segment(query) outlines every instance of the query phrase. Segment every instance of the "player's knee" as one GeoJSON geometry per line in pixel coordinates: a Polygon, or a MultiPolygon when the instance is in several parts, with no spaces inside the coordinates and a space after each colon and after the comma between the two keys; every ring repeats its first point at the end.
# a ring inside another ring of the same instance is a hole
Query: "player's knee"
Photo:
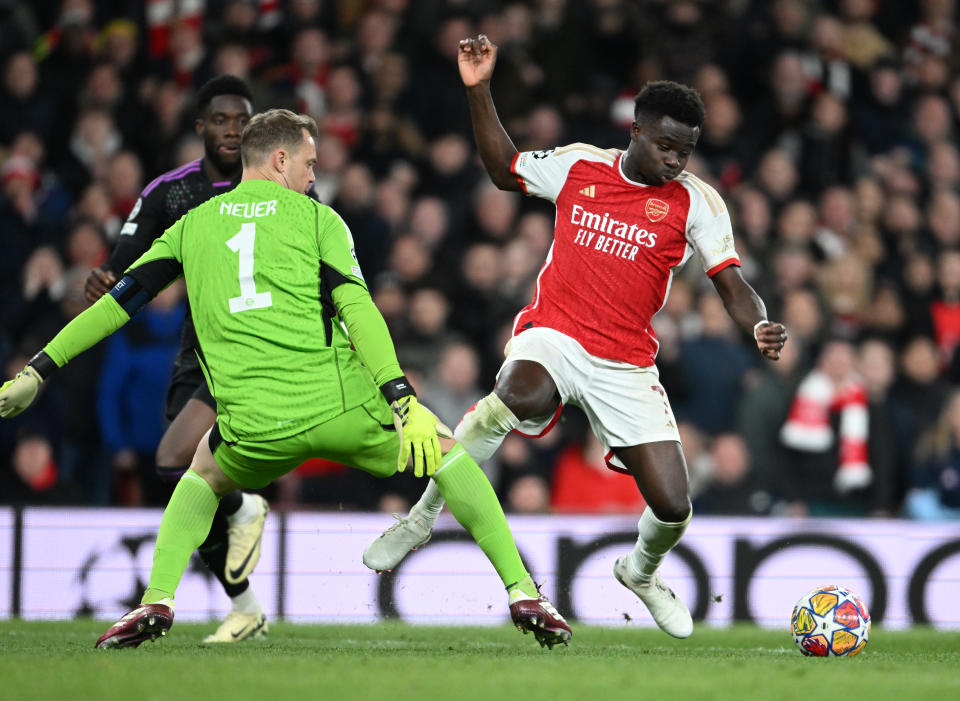
{"type": "Polygon", "coordinates": [[[159,461],[156,466],[156,472],[162,482],[171,485],[175,485],[190,466],[187,464],[173,466],[160,464],[159,461]]]}
{"type": "Polygon", "coordinates": [[[541,388],[531,388],[513,385],[502,387],[498,385],[495,391],[495,395],[502,403],[519,421],[523,421],[550,415],[555,412],[558,403],[554,396],[553,391],[546,391],[541,388]]]}
{"type": "Polygon", "coordinates": [[[686,494],[681,495],[667,495],[655,505],[652,503],[648,504],[653,510],[654,515],[661,521],[665,523],[680,523],[686,521],[691,514],[692,508],[691,503],[686,494]]]}
{"type": "Polygon", "coordinates": [[[506,365],[499,378],[494,393],[520,421],[552,415],[561,401],[554,379],[541,364],[532,361],[518,360],[506,365]]]}
{"type": "Polygon", "coordinates": [[[156,455],[156,464],[159,466],[170,466],[189,465],[192,459],[196,446],[188,446],[178,441],[169,438],[169,434],[165,434],[157,448],[156,455]]]}
{"type": "Polygon", "coordinates": [[[218,498],[223,496],[229,492],[237,489],[240,487],[221,470],[215,461],[212,458],[208,460],[195,460],[191,465],[191,470],[204,479],[218,498]]]}
{"type": "Polygon", "coordinates": [[[192,461],[196,446],[189,447],[182,441],[176,440],[172,433],[168,432],[162,438],[156,450],[156,471],[164,482],[176,483],[189,467],[192,461]]]}

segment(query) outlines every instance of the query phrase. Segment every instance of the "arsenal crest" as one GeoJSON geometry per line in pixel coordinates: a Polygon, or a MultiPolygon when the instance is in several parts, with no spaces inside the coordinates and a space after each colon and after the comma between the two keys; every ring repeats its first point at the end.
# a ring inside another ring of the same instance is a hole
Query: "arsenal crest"
{"type": "Polygon", "coordinates": [[[652,222],[657,222],[664,218],[668,212],[670,206],[665,202],[658,199],[648,199],[645,206],[645,213],[652,222]]]}

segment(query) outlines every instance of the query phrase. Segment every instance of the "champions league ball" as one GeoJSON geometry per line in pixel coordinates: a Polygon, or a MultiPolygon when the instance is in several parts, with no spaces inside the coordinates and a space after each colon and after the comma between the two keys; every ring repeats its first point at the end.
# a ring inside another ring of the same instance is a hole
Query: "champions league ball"
{"type": "Polygon", "coordinates": [[[847,589],[833,585],[817,588],[804,595],[795,606],[790,620],[794,641],[804,655],[822,657],[852,656],[861,652],[867,643],[871,626],[870,614],[861,600],[847,589]]]}

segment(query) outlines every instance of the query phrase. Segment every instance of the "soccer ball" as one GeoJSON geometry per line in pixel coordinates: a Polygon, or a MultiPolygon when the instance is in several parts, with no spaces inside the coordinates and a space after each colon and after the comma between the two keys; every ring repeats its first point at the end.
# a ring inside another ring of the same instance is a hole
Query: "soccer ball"
{"type": "Polygon", "coordinates": [[[804,595],[795,606],[791,618],[791,627],[795,643],[804,655],[821,657],[850,656],[860,653],[867,644],[871,626],[870,614],[862,601],[848,589],[834,585],[818,587],[804,595]]]}

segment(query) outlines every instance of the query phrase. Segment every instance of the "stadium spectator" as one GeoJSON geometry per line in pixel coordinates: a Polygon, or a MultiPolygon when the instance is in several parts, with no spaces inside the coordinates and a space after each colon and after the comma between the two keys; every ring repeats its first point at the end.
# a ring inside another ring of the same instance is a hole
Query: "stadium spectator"
{"type": "Polygon", "coordinates": [[[374,280],[383,270],[386,260],[386,253],[389,247],[390,232],[388,222],[375,210],[375,181],[369,169],[362,164],[356,163],[347,166],[343,171],[336,197],[332,204],[344,220],[354,237],[355,249],[359,258],[365,261],[365,274],[374,280]]]}
{"type": "Polygon", "coordinates": [[[874,468],[869,459],[870,428],[866,388],[855,367],[855,347],[845,340],[832,340],[826,344],[817,359],[815,368],[803,378],[798,386],[786,420],[780,431],[781,442],[793,452],[788,463],[790,472],[784,475],[785,491],[794,507],[815,515],[867,515],[873,506],[871,490],[877,479],[874,468]]]}
{"type": "Polygon", "coordinates": [[[735,433],[724,433],[714,437],[710,444],[709,481],[699,494],[694,499],[694,506],[699,513],[722,515],[741,514],[762,515],[768,512],[771,506],[772,500],[768,485],[758,480],[751,463],[750,454],[743,438],[735,433]]]}
{"type": "Polygon", "coordinates": [[[869,73],[868,79],[869,90],[867,94],[854,98],[851,121],[857,137],[870,155],[886,152],[905,144],[907,127],[909,121],[908,102],[899,63],[893,57],[885,57],[874,63],[869,73]]]}
{"type": "Polygon", "coordinates": [[[710,435],[732,430],[736,420],[736,409],[741,397],[745,374],[756,365],[755,359],[748,349],[741,344],[736,336],[737,328],[726,312],[719,295],[704,293],[698,302],[699,334],[681,343],[678,361],[685,391],[680,401],[673,402],[678,419],[691,421],[698,429],[710,435]]]}
{"type": "Polygon", "coordinates": [[[185,287],[181,284],[173,284],[165,290],[124,328],[110,338],[104,351],[103,366],[97,391],[97,412],[106,459],[113,470],[113,480],[117,488],[116,501],[126,506],[163,505],[170,494],[157,475],[154,454],[166,428],[164,405],[166,394],[166,380],[180,346],[180,336],[185,316],[185,287]]]}
{"type": "Polygon", "coordinates": [[[912,439],[903,430],[904,409],[891,393],[896,374],[896,357],[891,344],[878,338],[868,338],[858,346],[857,368],[866,389],[868,405],[868,419],[870,427],[868,449],[869,461],[876,474],[874,490],[875,497],[872,515],[893,516],[899,513],[905,487],[905,477],[911,462],[912,439]]]}
{"type": "Polygon", "coordinates": [[[76,502],[80,495],[71,483],[62,481],[54,453],[54,445],[49,439],[41,435],[27,433],[19,438],[13,448],[12,462],[15,479],[6,480],[4,491],[9,503],[31,505],[68,505],[76,502]]]}
{"type": "Polygon", "coordinates": [[[766,487],[775,503],[793,498],[795,491],[790,484],[794,469],[792,455],[779,439],[779,432],[786,420],[798,386],[805,372],[808,347],[792,336],[789,344],[785,345],[779,362],[762,367],[759,373],[752,376],[738,409],[736,433],[743,438],[748,454],[752,473],[758,484],[766,487]]]}
{"type": "Polygon", "coordinates": [[[726,190],[733,190],[745,178],[745,174],[750,170],[755,157],[742,129],[743,123],[739,105],[733,97],[725,93],[717,93],[705,99],[706,117],[703,135],[698,145],[698,155],[705,161],[709,171],[726,190]]]}
{"type": "Polygon", "coordinates": [[[938,293],[930,305],[930,315],[932,319],[936,343],[939,351],[941,368],[948,368],[960,343],[960,250],[946,250],[941,254],[937,263],[937,281],[938,293]]]}
{"type": "Polygon", "coordinates": [[[424,375],[430,373],[440,361],[444,345],[450,340],[451,332],[448,325],[450,306],[445,296],[438,289],[431,287],[423,287],[411,292],[409,299],[409,314],[410,324],[405,335],[398,339],[397,348],[398,356],[403,365],[424,375]]]}
{"type": "Polygon", "coordinates": [[[627,476],[609,469],[604,458],[604,448],[588,429],[583,435],[582,442],[570,442],[558,457],[553,475],[550,502],[551,509],[558,513],[586,513],[637,512],[643,510],[645,503],[641,494],[632,487],[627,476]]]}
{"type": "Polygon", "coordinates": [[[473,406],[484,395],[478,385],[480,367],[476,351],[469,345],[453,339],[446,344],[440,352],[438,359],[422,386],[423,399],[444,422],[454,422],[473,406]]]}
{"type": "Polygon", "coordinates": [[[522,513],[546,513],[550,508],[553,461],[545,464],[538,452],[534,442],[515,435],[507,438],[496,460],[488,461],[484,467],[486,473],[493,476],[498,485],[498,495],[507,510],[522,513]]]}
{"type": "Polygon", "coordinates": [[[52,137],[55,119],[55,102],[50,96],[41,91],[37,65],[33,56],[27,51],[19,51],[6,58],[3,67],[3,84],[0,93],[0,144],[9,145],[18,134],[26,130],[32,130],[45,142],[52,137]]]}
{"type": "Polygon", "coordinates": [[[919,335],[910,339],[900,351],[899,358],[900,372],[892,390],[894,398],[905,408],[900,422],[911,441],[908,450],[912,454],[918,439],[929,427],[935,425],[943,407],[947,401],[951,392],[951,385],[941,372],[941,360],[936,343],[930,336],[919,335]]]}
{"type": "Polygon", "coordinates": [[[960,393],[954,392],[946,404],[936,423],[923,433],[917,447],[917,459],[910,472],[905,504],[906,515],[914,519],[931,521],[936,520],[960,520],[960,393]]]}

